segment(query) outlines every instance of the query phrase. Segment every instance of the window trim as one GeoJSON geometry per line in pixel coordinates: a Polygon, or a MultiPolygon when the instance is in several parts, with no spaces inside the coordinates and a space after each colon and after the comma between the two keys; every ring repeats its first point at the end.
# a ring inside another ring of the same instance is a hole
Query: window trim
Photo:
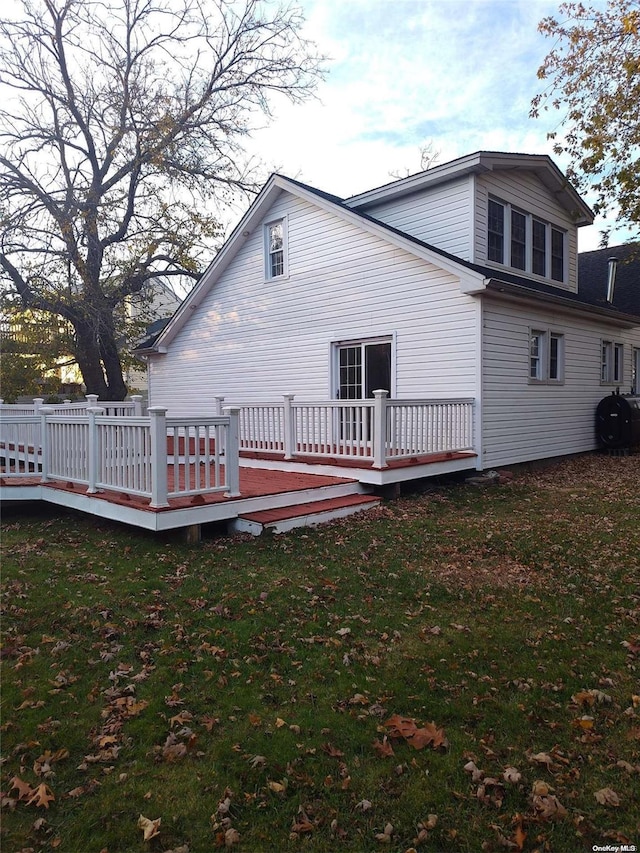
{"type": "Polygon", "coordinates": [[[624,383],[624,343],[610,339],[601,339],[600,344],[600,385],[620,385],[624,383]]]}
{"type": "Polygon", "coordinates": [[[565,333],[555,328],[544,328],[531,326],[529,330],[528,383],[532,385],[565,385],[565,333]],[[538,338],[538,350],[536,355],[533,354],[533,344],[536,337],[538,338]],[[552,354],[551,341],[557,341],[556,354],[552,354]],[[536,361],[536,375],[532,375],[534,357],[536,361]],[[555,360],[555,375],[552,375],[552,366],[555,360]]]}
{"type": "Polygon", "coordinates": [[[265,280],[268,281],[288,278],[289,274],[288,261],[288,217],[285,215],[269,221],[264,224],[263,234],[264,264],[264,272],[265,280]],[[272,274],[272,258],[274,253],[271,252],[270,244],[271,228],[280,224],[282,228],[282,273],[272,274]]]}
{"type": "Polygon", "coordinates": [[[487,202],[486,255],[488,264],[497,264],[519,272],[545,279],[559,285],[566,285],[568,281],[568,230],[550,222],[516,205],[489,194],[487,202]],[[517,266],[513,264],[514,244],[512,235],[513,215],[525,217],[525,267],[517,266]],[[491,228],[498,207],[502,210],[502,230],[491,228]],[[557,246],[557,235],[561,236],[561,257],[554,249],[554,238],[557,246]],[[544,265],[544,273],[534,271],[534,265],[539,267],[540,251],[544,265]],[[562,278],[554,277],[554,268],[561,264],[562,268],[562,278]],[[489,243],[498,241],[501,245],[491,251],[489,243]],[[543,226],[543,231],[537,226],[543,226]],[[541,239],[542,246],[538,245],[541,239]]]}

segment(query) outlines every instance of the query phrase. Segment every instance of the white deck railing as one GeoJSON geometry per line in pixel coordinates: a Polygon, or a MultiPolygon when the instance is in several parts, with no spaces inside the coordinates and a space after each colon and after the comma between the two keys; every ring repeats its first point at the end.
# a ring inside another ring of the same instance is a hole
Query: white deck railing
{"type": "MultiPolygon", "coordinates": [[[[331,458],[339,457],[362,460],[373,464],[373,468],[385,468],[390,461],[439,453],[473,450],[473,426],[474,400],[470,398],[450,399],[400,400],[388,399],[386,391],[376,391],[372,400],[334,400],[322,402],[298,402],[289,394],[279,403],[240,405],[240,449],[246,451],[283,453],[285,459],[309,456],[331,458]]],[[[216,397],[219,408],[224,398],[216,397]]]]}
{"type": "Polygon", "coordinates": [[[220,416],[196,418],[167,418],[165,408],[150,408],[147,416],[115,416],[105,413],[101,407],[90,407],[77,414],[62,413],[50,407],[40,406],[37,415],[0,412],[0,455],[4,463],[0,476],[8,480],[36,475],[43,482],[62,481],[85,485],[90,495],[105,489],[148,498],[153,508],[168,506],[168,499],[218,492],[231,496],[239,495],[238,409],[229,408],[220,416]]]}
{"type": "MultiPolygon", "coordinates": [[[[75,402],[67,400],[60,404],[46,404],[43,398],[35,398],[32,404],[21,403],[17,404],[7,404],[0,398],[0,415],[37,415],[44,405],[60,416],[71,417],[84,413],[90,408],[98,407],[98,395],[86,395],[86,400],[75,402]]],[[[120,417],[131,416],[140,416],[144,414],[143,395],[133,395],[130,401],[100,402],[99,405],[107,415],[120,417]]]]}

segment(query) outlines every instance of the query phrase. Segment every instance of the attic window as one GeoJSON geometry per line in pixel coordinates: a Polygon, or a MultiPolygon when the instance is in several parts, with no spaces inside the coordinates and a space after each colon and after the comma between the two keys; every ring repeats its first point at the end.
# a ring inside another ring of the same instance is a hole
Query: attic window
{"type": "Polygon", "coordinates": [[[561,282],[565,282],[566,232],[528,213],[514,208],[510,203],[491,198],[488,200],[487,221],[487,260],[521,271],[561,282]]]}
{"type": "Polygon", "coordinates": [[[285,276],[287,271],[286,220],[282,219],[267,224],[265,227],[265,268],[266,278],[269,279],[285,276]]]}

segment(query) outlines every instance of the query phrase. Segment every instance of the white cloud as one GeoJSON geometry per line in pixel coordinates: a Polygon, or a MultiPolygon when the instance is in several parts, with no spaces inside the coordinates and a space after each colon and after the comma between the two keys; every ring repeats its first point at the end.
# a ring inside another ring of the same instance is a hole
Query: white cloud
{"type": "MultiPolygon", "coordinates": [[[[276,104],[274,124],[254,135],[253,150],[271,167],[339,196],[347,196],[389,181],[392,170],[419,169],[419,145],[431,141],[442,162],[481,149],[553,154],[552,144],[545,138],[551,124],[529,118],[530,101],[540,87],[536,72],[551,45],[536,29],[541,18],[557,13],[558,3],[547,0],[324,0],[300,0],[307,19],[305,32],[330,59],[328,76],[318,89],[318,99],[300,105],[276,104]]],[[[597,227],[593,238],[587,238],[588,248],[597,247],[597,227]]],[[[596,0],[594,5],[605,6],[605,0],[596,0]]]]}

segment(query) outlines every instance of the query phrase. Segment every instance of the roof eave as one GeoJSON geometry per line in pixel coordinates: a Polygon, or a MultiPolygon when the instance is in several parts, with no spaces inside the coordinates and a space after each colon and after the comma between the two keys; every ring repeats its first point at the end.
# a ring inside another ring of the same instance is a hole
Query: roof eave
{"type": "Polygon", "coordinates": [[[595,217],[593,212],[583,200],[564,175],[548,155],[480,151],[475,153],[373,189],[348,198],[344,203],[350,207],[364,208],[392,198],[402,197],[413,193],[426,186],[434,186],[468,174],[479,174],[499,168],[535,171],[542,176],[543,183],[556,196],[563,207],[571,212],[578,227],[592,224],[595,217]]]}
{"type": "Polygon", "coordinates": [[[497,292],[564,307],[573,312],[579,312],[605,319],[615,325],[627,328],[640,327],[640,316],[625,313],[613,308],[606,308],[590,303],[577,301],[560,295],[550,294],[494,278],[486,280],[486,292],[497,292]]]}

